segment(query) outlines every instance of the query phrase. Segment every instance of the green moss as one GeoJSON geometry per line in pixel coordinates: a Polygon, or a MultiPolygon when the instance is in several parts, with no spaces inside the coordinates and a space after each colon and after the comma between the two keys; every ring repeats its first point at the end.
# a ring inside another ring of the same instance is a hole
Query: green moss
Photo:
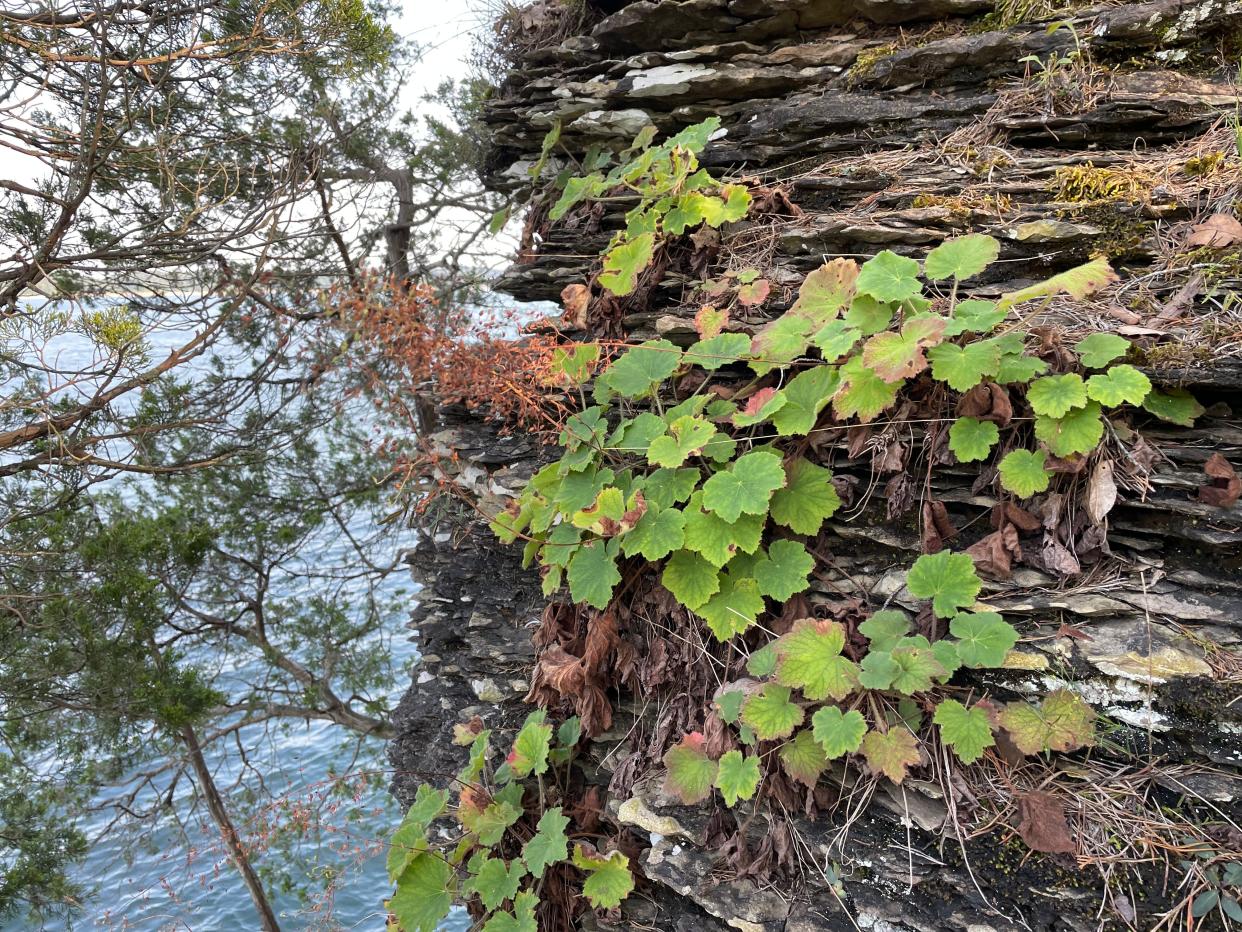
{"type": "Polygon", "coordinates": [[[854,63],[847,72],[847,80],[851,84],[866,78],[874,71],[877,64],[901,49],[900,43],[892,42],[866,49],[859,53],[854,63]]]}
{"type": "Polygon", "coordinates": [[[1217,150],[1198,156],[1190,158],[1183,167],[1184,173],[1192,177],[1202,177],[1212,174],[1222,166],[1226,158],[1225,152],[1217,150]]]}
{"type": "Polygon", "coordinates": [[[1057,169],[1050,184],[1058,200],[1068,202],[1086,202],[1126,200],[1131,201],[1142,200],[1150,186],[1149,179],[1137,172],[1120,169],[1096,168],[1091,161],[1082,164],[1062,167],[1057,169]]]}

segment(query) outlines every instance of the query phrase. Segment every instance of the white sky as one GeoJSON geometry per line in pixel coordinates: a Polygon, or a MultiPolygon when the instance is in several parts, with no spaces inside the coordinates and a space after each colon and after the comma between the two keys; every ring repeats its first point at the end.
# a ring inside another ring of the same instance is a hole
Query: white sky
{"type": "MultiPolygon", "coordinates": [[[[401,99],[405,106],[418,112],[420,96],[433,90],[446,78],[460,80],[467,76],[466,60],[476,31],[488,28],[486,7],[490,0],[402,0],[402,8],[393,25],[400,35],[412,39],[424,48],[424,57],[407,77],[401,99]]],[[[6,149],[0,149],[0,177],[24,183],[32,183],[41,167],[34,159],[21,156],[6,149]]]]}

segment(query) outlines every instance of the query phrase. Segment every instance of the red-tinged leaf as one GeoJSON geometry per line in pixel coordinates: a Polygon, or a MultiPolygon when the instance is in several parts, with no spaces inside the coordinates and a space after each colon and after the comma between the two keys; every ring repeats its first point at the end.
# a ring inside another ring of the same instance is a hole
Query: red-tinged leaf
{"type": "Polygon", "coordinates": [[[719,335],[727,324],[729,319],[728,309],[718,309],[709,305],[704,305],[696,314],[694,319],[696,329],[701,339],[707,339],[719,335]]]}
{"type": "Polygon", "coordinates": [[[706,799],[711,795],[718,768],[717,763],[706,754],[704,734],[696,731],[685,735],[681,741],[666,752],[663,759],[667,772],[665,782],[666,791],[675,796],[686,805],[693,805],[706,799]]]}
{"type": "Polygon", "coordinates": [[[739,303],[746,307],[755,307],[764,303],[770,294],[771,286],[769,280],[761,278],[750,283],[741,285],[738,289],[737,295],[739,303]]]}

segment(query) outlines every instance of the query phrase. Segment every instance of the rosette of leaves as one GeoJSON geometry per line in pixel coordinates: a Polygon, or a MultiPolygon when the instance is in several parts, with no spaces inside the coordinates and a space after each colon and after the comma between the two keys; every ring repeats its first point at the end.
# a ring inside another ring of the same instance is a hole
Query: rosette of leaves
{"type": "Polygon", "coordinates": [[[570,718],[554,730],[542,710],[529,714],[501,765],[489,772],[491,731],[458,725],[454,742],[468,747],[468,762],[454,784],[460,787],[454,807],[450,792],[423,783],[417,790],[415,800],[391,840],[386,866],[395,891],[385,905],[404,932],[434,932],[456,902],[477,901],[485,915],[481,928],[490,932],[537,932],[535,914],[542,879],[550,868],[567,862],[587,874],[582,893],[594,908],[615,908],[634,887],[626,855],[616,851],[604,855],[582,844],[571,847],[566,830],[571,822],[559,805],[529,814],[525,781],[542,779],[553,767],[568,766],[582,733],[578,718],[570,718]],[[445,850],[432,841],[431,824],[442,819],[454,819],[460,831],[453,847],[445,850]]]}

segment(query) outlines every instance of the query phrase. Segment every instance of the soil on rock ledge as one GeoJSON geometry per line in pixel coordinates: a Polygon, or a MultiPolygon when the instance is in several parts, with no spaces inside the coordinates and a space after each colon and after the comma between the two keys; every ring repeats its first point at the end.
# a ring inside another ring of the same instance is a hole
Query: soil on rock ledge
{"type": "MultiPolygon", "coordinates": [[[[989,580],[983,596],[1037,639],[1022,647],[1025,665],[979,684],[1011,697],[1069,684],[1110,720],[1108,739],[1090,758],[1119,766],[1150,759],[1181,770],[1151,791],[1153,802],[1189,819],[1242,818],[1242,664],[1242,505],[1216,509],[1195,500],[1211,452],[1242,465],[1240,320],[1222,320],[1221,295],[1242,289],[1238,248],[1184,257],[1185,230],[1209,212],[1236,212],[1241,195],[1233,126],[1242,6],[1222,0],[1184,0],[1064,5],[1054,13],[1073,27],[1048,30],[1053,5],[1005,3],[1005,9],[1050,10],[1044,21],[1006,22],[989,0],[638,0],[595,3],[592,32],[526,54],[488,109],[490,185],[520,193],[549,126],[562,124],[561,145],[580,157],[594,143],[622,150],[644,125],[666,133],[718,114],[726,132],[704,154],[713,171],[781,186],[801,212],[727,230],[719,261],[762,265],[775,297],[760,317],[781,313],[805,272],[832,255],[871,255],[884,248],[919,258],[947,237],[980,230],[1002,240],[1001,271],[978,284],[983,296],[996,295],[1103,253],[1135,285],[1084,324],[1099,329],[1139,328],[1147,372],[1167,383],[1190,385],[1211,410],[1193,429],[1153,425],[1142,430],[1164,459],[1145,495],[1126,489],[1109,517],[1109,551],[1071,586],[1033,565],[1015,566],[1011,580],[989,580]]],[[[1146,928],[1181,897],[1159,863],[1112,879],[1066,855],[1032,854],[1015,834],[1017,815],[963,848],[947,825],[937,786],[880,789],[839,850],[840,820],[793,816],[777,830],[760,814],[739,832],[730,813],[672,805],[646,758],[626,742],[641,710],[687,687],[668,681],[636,697],[613,695],[617,720],[592,753],[587,780],[616,789],[607,812],[638,843],[644,880],[621,914],[625,928],[678,929],[1054,932],[1146,928]],[[740,880],[738,844],[766,867],[740,880]],[[798,858],[782,858],[772,836],[792,831],[798,858]],[[823,868],[837,864],[839,885],[826,884],[823,868]]],[[[450,743],[452,725],[475,714],[502,731],[521,719],[534,654],[528,636],[544,605],[535,573],[520,569],[520,548],[500,547],[467,509],[422,545],[411,562],[424,588],[414,622],[423,656],[413,686],[395,713],[394,792],[407,804],[419,776],[456,773],[464,755],[450,743]]],[[[900,570],[920,551],[917,521],[890,519],[882,481],[865,509],[831,523],[834,578],[911,609],[900,570]]],[[[564,286],[591,280],[589,260],[618,226],[617,216],[584,215],[537,229],[540,238],[504,276],[504,289],[522,299],[556,300],[564,286]]],[[[494,506],[518,491],[547,452],[454,411],[435,441],[460,458],[459,486],[494,506]]],[[[626,306],[606,326],[635,339],[688,340],[696,307],[689,273],[670,265],[642,308],[626,306]]],[[[976,471],[944,469],[931,480],[966,546],[987,532],[988,492],[975,490],[976,471]]],[[[869,488],[877,466],[870,454],[851,456],[839,438],[833,470],[846,487],[869,488]]],[[[677,726],[703,727],[707,704],[677,726]]],[[[1113,828],[1127,840],[1139,830],[1123,821],[1113,828]]]]}

